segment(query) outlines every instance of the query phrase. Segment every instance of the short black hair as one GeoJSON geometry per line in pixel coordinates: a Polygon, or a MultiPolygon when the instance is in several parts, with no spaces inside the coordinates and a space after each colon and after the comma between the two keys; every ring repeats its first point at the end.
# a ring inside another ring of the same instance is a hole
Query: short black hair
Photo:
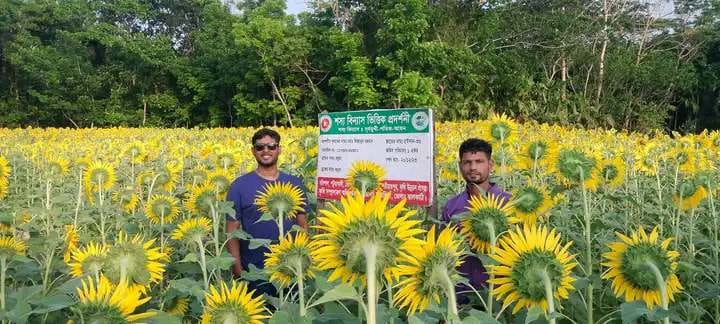
{"type": "Polygon", "coordinates": [[[274,130],[267,128],[263,128],[256,131],[252,137],[252,142],[253,146],[256,142],[256,141],[267,136],[271,137],[272,138],[279,144],[281,139],[280,134],[274,130]]]}
{"type": "Polygon", "coordinates": [[[472,153],[483,152],[487,154],[488,158],[491,158],[492,152],[492,147],[490,143],[484,140],[476,138],[471,138],[466,140],[460,145],[459,152],[459,157],[461,160],[464,153],[472,153]]]}

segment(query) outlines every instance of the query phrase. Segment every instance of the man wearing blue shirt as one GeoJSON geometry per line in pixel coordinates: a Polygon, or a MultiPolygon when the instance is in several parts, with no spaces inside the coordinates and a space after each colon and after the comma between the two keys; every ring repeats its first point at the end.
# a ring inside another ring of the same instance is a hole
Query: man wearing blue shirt
{"type": "MultiPolygon", "coordinates": [[[[301,189],[306,202],[308,201],[305,188],[302,181],[298,178],[289,174],[279,171],[277,163],[280,152],[280,135],[274,130],[264,128],[257,131],[252,138],[252,152],[257,162],[257,169],[235,179],[230,188],[227,195],[227,201],[232,201],[236,212],[235,218],[227,216],[226,230],[228,234],[240,228],[254,238],[261,239],[269,239],[274,243],[278,243],[279,229],[275,220],[258,221],[263,214],[254,203],[256,196],[261,193],[267,184],[278,181],[284,183],[289,182],[301,189]]],[[[233,274],[238,277],[251,264],[258,268],[264,268],[264,254],[270,250],[265,247],[250,249],[248,240],[233,238],[226,244],[230,253],[235,259],[233,267],[233,274]]],[[[298,213],[294,219],[284,218],[284,227],[286,231],[296,224],[307,230],[307,204],[305,212],[298,213]]],[[[250,282],[250,288],[256,289],[261,293],[276,295],[274,287],[270,283],[256,282],[250,282]]]]}

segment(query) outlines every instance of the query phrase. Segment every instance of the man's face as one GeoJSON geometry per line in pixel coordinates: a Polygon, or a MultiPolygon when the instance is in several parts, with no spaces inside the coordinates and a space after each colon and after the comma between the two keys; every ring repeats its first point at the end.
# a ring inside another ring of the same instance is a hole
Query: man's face
{"type": "Polygon", "coordinates": [[[278,157],[281,151],[279,144],[273,138],[269,136],[265,136],[257,140],[253,145],[252,151],[255,158],[258,164],[264,167],[269,167],[273,166],[277,163],[278,157]]]}
{"type": "Polygon", "coordinates": [[[469,183],[478,184],[478,185],[488,181],[491,172],[493,167],[493,162],[485,152],[464,152],[459,163],[460,170],[465,181],[469,183]]]}

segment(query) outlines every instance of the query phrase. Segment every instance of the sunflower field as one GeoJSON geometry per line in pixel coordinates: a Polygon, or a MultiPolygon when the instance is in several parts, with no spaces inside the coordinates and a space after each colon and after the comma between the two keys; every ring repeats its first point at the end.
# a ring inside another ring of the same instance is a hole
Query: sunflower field
{"type": "Polygon", "coordinates": [[[223,200],[233,179],[257,166],[251,151],[252,128],[228,129],[0,129],[0,286],[0,320],[6,323],[417,323],[616,323],[655,322],[720,323],[720,218],[717,211],[720,132],[691,135],[639,134],[605,130],[588,130],[533,123],[519,123],[502,115],[486,120],[436,124],[437,207],[428,209],[389,204],[386,194],[373,190],[382,177],[365,172],[373,188],[362,187],[339,202],[317,202],[314,196],[318,130],[314,128],[281,128],[280,169],[301,178],[308,190],[308,201],[285,199],[281,209],[272,207],[273,194],[296,196],[294,187],[256,193],[267,218],[289,217],[305,203],[311,208],[308,234],[293,227],[275,241],[254,238],[244,232],[225,233],[225,217],[234,215],[232,203],[223,200]],[[493,180],[513,195],[506,204],[491,196],[473,197],[466,212],[455,216],[448,227],[437,219],[447,199],[466,189],[458,165],[458,145],[468,137],[487,139],[493,144],[493,180]],[[250,241],[251,248],[268,247],[264,269],[250,268],[234,280],[230,270],[233,260],[225,246],[231,237],[250,241]],[[457,269],[469,255],[479,258],[488,270],[487,286],[475,291],[457,269]],[[280,289],[279,297],[255,294],[247,281],[267,280],[280,289]],[[462,301],[455,293],[465,290],[462,301]]]}

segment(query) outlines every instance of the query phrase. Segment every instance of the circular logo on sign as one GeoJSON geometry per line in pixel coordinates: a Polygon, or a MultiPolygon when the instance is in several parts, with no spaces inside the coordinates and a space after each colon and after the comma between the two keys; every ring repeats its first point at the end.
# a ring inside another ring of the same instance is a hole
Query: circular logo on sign
{"type": "Polygon", "coordinates": [[[411,122],[413,127],[416,131],[420,131],[424,130],[428,127],[429,123],[429,118],[428,114],[424,111],[419,111],[414,114],[413,114],[411,122]]]}
{"type": "Polygon", "coordinates": [[[326,132],[331,128],[332,122],[331,118],[329,116],[325,115],[321,117],[320,116],[319,125],[322,132],[326,132]]]}

